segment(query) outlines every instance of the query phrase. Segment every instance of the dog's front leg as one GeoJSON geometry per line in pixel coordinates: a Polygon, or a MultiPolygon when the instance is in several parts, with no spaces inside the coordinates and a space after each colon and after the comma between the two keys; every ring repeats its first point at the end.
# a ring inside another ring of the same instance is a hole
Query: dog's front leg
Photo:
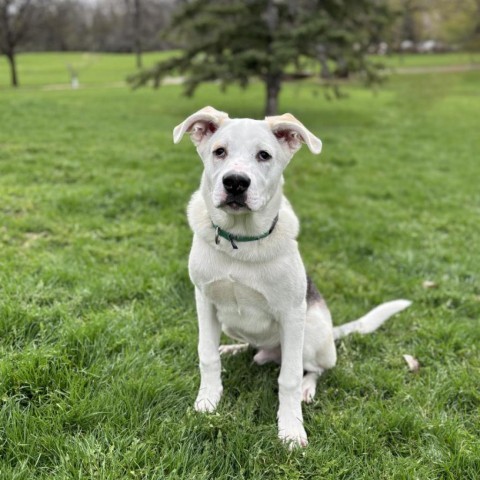
{"type": "Polygon", "coordinates": [[[195,291],[199,330],[199,337],[198,350],[200,366],[201,381],[199,391],[195,403],[195,410],[201,412],[213,412],[216,408],[223,391],[221,380],[221,364],[219,350],[219,345],[221,332],[221,328],[216,316],[215,308],[212,303],[207,300],[197,287],[195,291]]]}
{"type": "Polygon", "coordinates": [[[291,446],[307,446],[307,436],[304,428],[301,404],[302,395],[303,361],[303,352],[304,332],[306,316],[306,304],[300,307],[283,313],[281,317],[281,369],[278,381],[279,385],[279,399],[278,422],[279,438],[291,446]]]}

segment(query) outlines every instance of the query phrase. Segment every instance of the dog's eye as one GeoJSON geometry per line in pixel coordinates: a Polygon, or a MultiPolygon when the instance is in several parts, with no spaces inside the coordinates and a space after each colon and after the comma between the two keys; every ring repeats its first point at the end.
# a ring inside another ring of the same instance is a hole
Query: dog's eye
{"type": "Polygon", "coordinates": [[[218,158],[225,158],[226,154],[226,150],[224,148],[220,147],[213,151],[213,154],[218,158]]]}
{"type": "Polygon", "coordinates": [[[259,151],[257,155],[257,159],[260,161],[267,161],[271,159],[272,157],[268,152],[264,151],[259,151]]]}

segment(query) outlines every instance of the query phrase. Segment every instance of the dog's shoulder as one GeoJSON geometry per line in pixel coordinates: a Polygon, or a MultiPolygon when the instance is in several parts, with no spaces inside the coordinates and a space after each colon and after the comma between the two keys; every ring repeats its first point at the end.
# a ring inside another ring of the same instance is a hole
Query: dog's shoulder
{"type": "Polygon", "coordinates": [[[299,233],[300,229],[300,225],[299,220],[292,207],[288,199],[283,195],[279,216],[278,229],[280,232],[282,237],[292,239],[296,239],[299,233]]]}
{"type": "Polygon", "coordinates": [[[207,207],[201,193],[199,188],[192,196],[188,205],[187,210],[187,216],[189,225],[192,230],[193,231],[200,234],[203,232],[208,233],[212,228],[212,222],[210,217],[208,213],[207,207]]]}

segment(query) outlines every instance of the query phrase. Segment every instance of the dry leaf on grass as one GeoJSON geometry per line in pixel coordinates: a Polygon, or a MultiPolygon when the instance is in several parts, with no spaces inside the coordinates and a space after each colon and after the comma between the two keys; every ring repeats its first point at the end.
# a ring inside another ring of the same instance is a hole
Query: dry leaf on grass
{"type": "Polygon", "coordinates": [[[419,362],[416,358],[411,355],[407,354],[406,354],[402,356],[405,360],[411,372],[416,372],[418,371],[420,367],[420,363],[419,362]]]}

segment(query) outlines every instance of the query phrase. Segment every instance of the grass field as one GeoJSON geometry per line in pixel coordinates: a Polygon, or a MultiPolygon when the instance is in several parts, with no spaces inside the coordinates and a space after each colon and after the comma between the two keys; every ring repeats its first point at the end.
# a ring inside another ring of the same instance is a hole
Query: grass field
{"type": "Polygon", "coordinates": [[[480,62],[480,56],[478,52],[450,52],[452,53],[432,54],[391,54],[384,56],[375,56],[373,57],[391,68],[403,67],[436,67],[456,65],[478,65],[480,62]]]}
{"type": "MultiPolygon", "coordinates": [[[[20,82],[23,87],[34,88],[42,87],[48,90],[55,89],[68,88],[70,83],[69,65],[77,71],[81,87],[104,87],[109,86],[122,87],[125,83],[127,76],[135,72],[135,58],[130,54],[86,53],[75,52],[52,52],[43,54],[29,53],[22,53],[17,56],[20,82]]],[[[476,53],[455,52],[446,54],[429,54],[419,55],[411,54],[380,56],[371,57],[383,64],[388,68],[395,69],[430,67],[442,67],[454,65],[476,66],[480,65],[480,54],[476,53]]],[[[151,52],[143,55],[144,66],[148,67],[175,54],[175,51],[167,52],[151,52]]],[[[0,89],[7,87],[10,81],[8,66],[5,57],[0,56],[0,89]]]]}
{"type": "MultiPolygon", "coordinates": [[[[224,360],[224,397],[216,415],[196,415],[192,407],[199,381],[196,348],[197,333],[193,292],[186,269],[191,235],[185,219],[185,205],[198,184],[202,166],[188,140],[174,147],[171,129],[195,109],[210,103],[234,116],[261,116],[264,90],[256,83],[247,92],[232,88],[223,95],[213,84],[201,88],[193,101],[180,96],[181,87],[167,86],[157,91],[102,87],[105,76],[92,70],[91,89],[44,91],[39,85],[60,82],[52,56],[31,55],[22,67],[25,88],[0,90],[0,190],[1,194],[0,255],[0,478],[5,479],[393,479],[477,479],[480,471],[480,324],[480,220],[478,113],[480,109],[480,72],[393,77],[376,93],[351,86],[348,99],[328,102],[319,87],[311,82],[284,86],[280,109],[293,113],[324,141],[324,153],[314,158],[303,148],[286,171],[286,191],[302,222],[300,249],[310,272],[330,305],[336,324],[355,318],[383,300],[403,297],[413,300],[413,306],[371,336],[353,336],[338,343],[339,365],[320,380],[315,402],[303,409],[310,442],[308,449],[288,452],[276,439],[277,366],[254,367],[251,352],[224,360]],[[402,354],[413,354],[422,363],[418,373],[409,373],[402,354]],[[28,63],[41,67],[42,74],[27,76],[28,63]],[[424,281],[434,282],[434,288],[424,288],[424,281]]],[[[109,82],[121,81],[125,66],[111,62],[109,82]]]]}
{"type": "MultiPolygon", "coordinates": [[[[41,86],[54,87],[68,86],[70,82],[69,66],[73,67],[77,72],[81,86],[121,86],[128,75],[135,72],[135,57],[130,54],[121,54],[70,52],[51,52],[42,54],[32,53],[18,54],[18,69],[21,85],[25,87],[37,87],[41,86]]],[[[149,52],[143,55],[143,67],[148,67],[171,56],[173,52],[149,52]]],[[[0,57],[0,88],[9,84],[9,72],[5,58],[0,57]]]]}

